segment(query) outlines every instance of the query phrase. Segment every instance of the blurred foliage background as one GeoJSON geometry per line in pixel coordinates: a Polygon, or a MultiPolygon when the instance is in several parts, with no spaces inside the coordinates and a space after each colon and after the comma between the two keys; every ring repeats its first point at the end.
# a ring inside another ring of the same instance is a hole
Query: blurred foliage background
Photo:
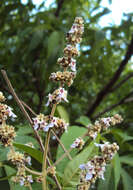
{"type": "MultiPolygon", "coordinates": [[[[33,109],[37,113],[41,113],[49,114],[49,108],[45,107],[48,93],[52,92],[57,86],[48,80],[50,73],[59,70],[59,66],[56,63],[57,58],[63,55],[63,49],[65,46],[65,35],[70,28],[76,16],[82,16],[85,21],[85,30],[82,43],[79,47],[81,53],[77,61],[77,76],[73,84],[69,90],[69,104],[62,104],[58,109],[56,114],[67,117],[71,125],[75,125],[77,123],[82,126],[87,117],[92,121],[98,117],[107,116],[117,113],[121,114],[125,121],[119,126],[111,131],[112,137],[107,136],[110,140],[114,140],[118,142],[120,146],[120,159],[117,161],[122,164],[123,170],[118,169],[122,175],[116,180],[119,182],[118,189],[128,190],[133,189],[133,173],[132,171],[133,161],[133,91],[132,87],[133,81],[133,62],[131,58],[133,51],[133,41],[132,37],[133,31],[133,13],[128,14],[124,14],[119,26],[112,24],[107,27],[101,27],[98,22],[102,17],[110,12],[109,8],[101,6],[101,0],[56,0],[49,7],[45,8],[45,0],[37,9],[31,0],[27,0],[27,4],[23,4],[20,0],[2,0],[0,3],[0,69],[5,69],[19,97],[33,109]],[[124,179],[119,181],[118,179],[124,179]]],[[[8,101],[8,105],[13,107],[18,116],[16,123],[17,124],[26,122],[12,97],[1,74],[0,76],[0,90],[3,91],[8,101]]],[[[107,183],[105,189],[113,188],[110,185],[110,177],[107,183]]],[[[104,188],[101,183],[98,189],[99,190],[104,188]]]]}

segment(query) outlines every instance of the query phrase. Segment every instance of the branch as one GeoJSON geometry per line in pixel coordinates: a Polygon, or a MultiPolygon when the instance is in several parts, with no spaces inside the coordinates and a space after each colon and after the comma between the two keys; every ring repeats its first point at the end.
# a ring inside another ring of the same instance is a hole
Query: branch
{"type": "Polygon", "coordinates": [[[109,91],[113,86],[119,78],[124,69],[131,57],[133,53],[133,35],[130,43],[128,46],[127,51],[124,58],[120,64],[119,68],[116,71],[113,76],[110,80],[103,88],[98,94],[95,101],[94,102],[88,111],[87,114],[89,117],[93,114],[96,109],[100,104],[104,98],[109,92],[109,91]]]}
{"type": "Polygon", "coordinates": [[[133,77],[133,72],[129,74],[122,80],[116,85],[112,88],[110,89],[109,93],[114,91],[121,86],[132,77],[133,77]]]}
{"type": "Polygon", "coordinates": [[[59,0],[57,4],[57,8],[55,13],[55,17],[58,17],[61,9],[65,0],[59,0]]]}
{"type": "Polygon", "coordinates": [[[133,100],[133,98],[128,98],[133,95],[133,91],[128,94],[117,103],[110,106],[101,112],[100,112],[95,116],[92,118],[94,120],[98,118],[102,115],[105,114],[105,113],[110,111],[116,107],[125,103],[132,102],[133,100]]]}
{"type": "Polygon", "coordinates": [[[5,70],[1,70],[1,72],[3,76],[3,77],[5,80],[10,91],[17,103],[25,117],[29,122],[35,134],[35,136],[40,146],[42,151],[44,151],[44,147],[41,139],[37,131],[35,129],[34,131],[33,123],[29,115],[25,109],[23,105],[19,99],[12,86],[11,82],[9,80],[5,70]]]}

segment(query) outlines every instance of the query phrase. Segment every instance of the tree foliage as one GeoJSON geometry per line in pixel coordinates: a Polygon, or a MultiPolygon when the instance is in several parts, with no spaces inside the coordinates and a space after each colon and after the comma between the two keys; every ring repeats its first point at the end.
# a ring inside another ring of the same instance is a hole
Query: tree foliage
{"type": "MultiPolygon", "coordinates": [[[[73,125],[85,126],[98,117],[103,115],[107,116],[116,113],[120,113],[124,119],[123,126],[111,130],[101,138],[109,139],[117,141],[120,146],[119,156],[118,154],[109,167],[106,174],[107,178],[106,183],[100,182],[97,184],[99,190],[104,188],[113,190],[120,189],[127,190],[132,189],[133,180],[132,178],[133,174],[132,169],[133,163],[131,159],[133,154],[133,140],[132,131],[133,121],[132,117],[133,113],[133,93],[132,86],[133,80],[132,59],[130,59],[133,54],[133,13],[128,14],[124,14],[120,26],[110,24],[110,26],[100,27],[99,22],[102,17],[110,12],[106,7],[101,7],[100,0],[91,0],[86,1],[82,0],[71,1],[61,0],[57,0],[46,9],[44,0],[38,8],[33,4],[32,0],[28,0],[25,5],[19,0],[4,0],[0,2],[0,34],[1,38],[0,43],[0,69],[5,69],[20,99],[26,103],[37,113],[48,113],[49,109],[45,107],[48,93],[56,87],[49,83],[49,77],[50,73],[57,70],[56,59],[63,54],[64,42],[64,37],[75,17],[76,16],[82,16],[85,21],[85,31],[80,48],[81,53],[78,59],[78,69],[77,76],[72,87],[69,89],[69,105],[62,105],[57,108],[56,115],[59,115],[68,121],[73,125]],[[113,78],[116,74],[116,81],[107,88],[105,88],[113,78]],[[97,100],[100,93],[103,93],[101,98],[97,104],[97,100]],[[122,62],[126,63],[121,68],[122,62]],[[111,133],[114,137],[109,137],[111,133]],[[121,69],[120,73],[116,72],[121,69]]],[[[26,150],[23,144],[29,141],[27,134],[31,134],[30,141],[35,143],[31,131],[27,131],[26,122],[23,118],[19,109],[13,99],[1,75],[0,76],[0,89],[5,92],[8,97],[8,102],[20,116],[16,123],[21,122],[26,125],[21,127],[25,130],[18,129],[18,133],[22,135],[15,146],[22,150],[26,150]]],[[[15,171],[5,165],[5,157],[7,149],[4,152],[1,147],[0,162],[0,176],[2,177],[6,175],[11,176],[15,171]]],[[[75,158],[74,160],[68,163],[66,159],[58,168],[66,167],[64,175],[61,179],[65,180],[65,175],[69,175],[69,168],[75,169],[73,163],[77,159],[79,161],[84,158],[87,153],[86,149],[75,158]]],[[[54,157],[58,157],[62,153],[59,147],[57,151],[57,156],[54,147],[53,152],[54,157]]],[[[70,146],[63,135],[61,139],[66,147],[70,146]]],[[[3,187],[8,188],[6,183],[2,181],[3,187]]],[[[32,150],[28,149],[27,152],[32,154],[32,150]]],[[[37,153],[32,157],[36,159],[37,153]]],[[[70,140],[72,137],[67,136],[70,140]]],[[[39,166],[38,162],[35,166],[39,166]]],[[[14,190],[19,187],[14,187],[14,190]]]]}

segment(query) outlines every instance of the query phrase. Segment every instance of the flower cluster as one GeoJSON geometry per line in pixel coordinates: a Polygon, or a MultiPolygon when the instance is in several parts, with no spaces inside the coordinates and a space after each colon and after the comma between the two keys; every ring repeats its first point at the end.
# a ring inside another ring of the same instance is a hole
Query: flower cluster
{"type": "Polygon", "coordinates": [[[66,39],[70,45],[71,44],[76,45],[76,43],[80,43],[82,40],[82,35],[84,31],[84,22],[82,18],[80,17],[76,17],[74,23],[71,28],[67,34],[66,39]]]}
{"type": "Polygon", "coordinates": [[[94,139],[98,136],[96,135],[102,131],[100,130],[107,130],[112,124],[112,126],[120,123],[123,121],[122,117],[118,114],[113,115],[115,116],[104,118],[102,118],[95,122],[94,125],[89,125],[88,128],[88,135],[92,138],[94,139]]]}
{"type": "Polygon", "coordinates": [[[105,167],[108,163],[114,156],[119,149],[119,146],[115,143],[111,144],[108,142],[107,142],[103,144],[99,144],[95,143],[96,146],[101,148],[101,156],[94,156],[94,158],[89,161],[85,164],[82,164],[78,167],[81,169],[80,182],[78,189],[79,190],[83,189],[84,186],[87,186],[89,190],[89,188],[90,186],[95,183],[97,178],[100,178],[104,180],[104,177],[105,167]]]}
{"type": "Polygon", "coordinates": [[[65,68],[69,66],[73,72],[76,72],[76,60],[70,57],[61,57],[63,58],[58,58],[57,62],[59,65],[63,65],[61,66],[65,68]]]}
{"type": "Polygon", "coordinates": [[[55,90],[53,93],[48,95],[48,101],[46,105],[47,106],[55,104],[58,104],[63,101],[68,102],[67,97],[67,91],[63,88],[59,87],[61,88],[55,90]]]}
{"type": "Polygon", "coordinates": [[[3,94],[4,93],[0,92],[0,102],[4,102],[6,99],[3,94]]]}
{"type": "Polygon", "coordinates": [[[78,138],[76,138],[76,139],[70,147],[73,148],[78,148],[80,151],[82,149],[85,143],[83,139],[80,137],[78,138]]]}
{"type": "MultiPolygon", "coordinates": [[[[16,118],[16,115],[12,112],[12,108],[6,105],[7,104],[0,103],[0,141],[3,145],[7,147],[7,146],[11,146],[14,139],[16,135],[15,131],[13,126],[10,126],[6,124],[6,119],[7,121],[8,117],[16,118]]],[[[6,99],[3,94],[4,93],[0,92],[0,102],[4,102],[6,99]]]]}
{"type": "MultiPolygon", "coordinates": [[[[57,62],[59,64],[64,68],[64,70],[63,72],[59,71],[55,73],[51,73],[50,79],[57,82],[60,82],[61,86],[63,86],[65,84],[69,86],[73,83],[73,79],[75,78],[76,74],[76,60],[73,58],[79,55],[79,52],[76,46],[79,42],[80,43],[82,38],[81,37],[83,33],[84,29],[83,20],[81,17],[76,17],[73,25],[70,30],[67,34],[66,41],[67,39],[67,45],[64,49],[64,56],[58,59],[57,62]],[[67,71],[67,69],[68,67],[70,67],[72,71],[73,72],[67,71]]],[[[68,102],[67,97],[67,92],[64,88],[60,87],[60,88],[54,91],[53,94],[49,94],[48,97],[48,103],[46,104],[47,106],[55,104],[57,104],[63,101],[68,102]]]]}
{"type": "Polygon", "coordinates": [[[69,86],[71,86],[71,85],[73,82],[74,77],[75,79],[76,73],[75,72],[71,72],[67,71],[61,72],[59,71],[55,73],[51,73],[50,79],[57,82],[60,81],[62,85],[63,84],[65,83],[69,86]]]}
{"type": "Polygon", "coordinates": [[[5,125],[7,124],[4,124],[0,125],[0,140],[2,144],[6,147],[9,146],[11,146],[16,135],[15,131],[13,126],[5,125]]]}
{"type": "Polygon", "coordinates": [[[47,173],[53,175],[53,177],[56,173],[56,167],[52,166],[47,168],[47,173]]]}
{"type": "Polygon", "coordinates": [[[31,157],[27,156],[29,157],[25,157],[25,155],[19,152],[15,152],[15,150],[14,149],[10,149],[10,150],[7,156],[8,160],[12,162],[14,165],[21,166],[27,164],[31,165],[31,157]]]}
{"type": "Polygon", "coordinates": [[[12,181],[15,183],[20,183],[20,187],[21,186],[25,185],[23,186],[29,186],[29,183],[33,183],[32,175],[26,175],[26,172],[24,167],[22,166],[17,168],[19,169],[18,170],[16,176],[12,177],[12,181]]]}
{"type": "Polygon", "coordinates": [[[25,155],[19,152],[15,152],[14,148],[12,147],[10,150],[10,151],[7,156],[8,160],[12,162],[13,164],[17,166],[17,172],[16,177],[15,175],[12,179],[12,181],[16,183],[20,183],[21,186],[28,186],[30,182],[31,184],[33,181],[33,180],[31,175],[27,175],[26,173],[25,166],[26,164],[31,165],[31,157],[29,156],[26,157],[25,155]]]}
{"type": "Polygon", "coordinates": [[[68,123],[66,123],[63,119],[56,117],[51,117],[50,115],[46,116],[43,115],[45,114],[40,114],[35,118],[33,118],[34,124],[34,129],[37,130],[44,130],[42,131],[46,132],[51,128],[57,129],[56,130],[56,131],[61,132],[67,131],[68,123]]]}

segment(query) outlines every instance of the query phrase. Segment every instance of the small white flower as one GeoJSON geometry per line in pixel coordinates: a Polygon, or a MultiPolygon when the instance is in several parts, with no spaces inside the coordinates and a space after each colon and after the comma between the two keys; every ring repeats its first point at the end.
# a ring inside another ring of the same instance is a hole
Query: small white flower
{"type": "Polygon", "coordinates": [[[23,186],[25,181],[25,178],[22,177],[20,180],[20,186],[23,186]]]}
{"type": "Polygon", "coordinates": [[[86,165],[84,164],[82,164],[78,167],[82,170],[85,170],[86,169],[86,165]]]}
{"type": "Polygon", "coordinates": [[[33,165],[31,163],[31,157],[29,155],[26,159],[26,161],[29,165],[33,165]]]}
{"type": "Polygon", "coordinates": [[[50,123],[44,127],[43,130],[44,132],[48,132],[49,128],[50,128],[54,127],[54,123],[50,123]]]}
{"type": "Polygon", "coordinates": [[[77,71],[76,70],[76,60],[72,58],[71,60],[70,67],[73,72],[77,71]]]}
{"type": "Polygon", "coordinates": [[[87,172],[85,179],[87,181],[91,180],[93,176],[92,174],[88,173],[87,172]]]}
{"type": "Polygon", "coordinates": [[[31,175],[28,175],[27,177],[27,181],[31,183],[33,183],[33,180],[31,175]]]}
{"type": "Polygon", "coordinates": [[[17,117],[12,111],[13,109],[12,108],[8,106],[8,109],[7,110],[9,114],[9,117],[16,118],[17,117]]]}
{"type": "Polygon", "coordinates": [[[36,122],[33,127],[35,131],[36,130],[40,127],[39,126],[36,122]]]}

